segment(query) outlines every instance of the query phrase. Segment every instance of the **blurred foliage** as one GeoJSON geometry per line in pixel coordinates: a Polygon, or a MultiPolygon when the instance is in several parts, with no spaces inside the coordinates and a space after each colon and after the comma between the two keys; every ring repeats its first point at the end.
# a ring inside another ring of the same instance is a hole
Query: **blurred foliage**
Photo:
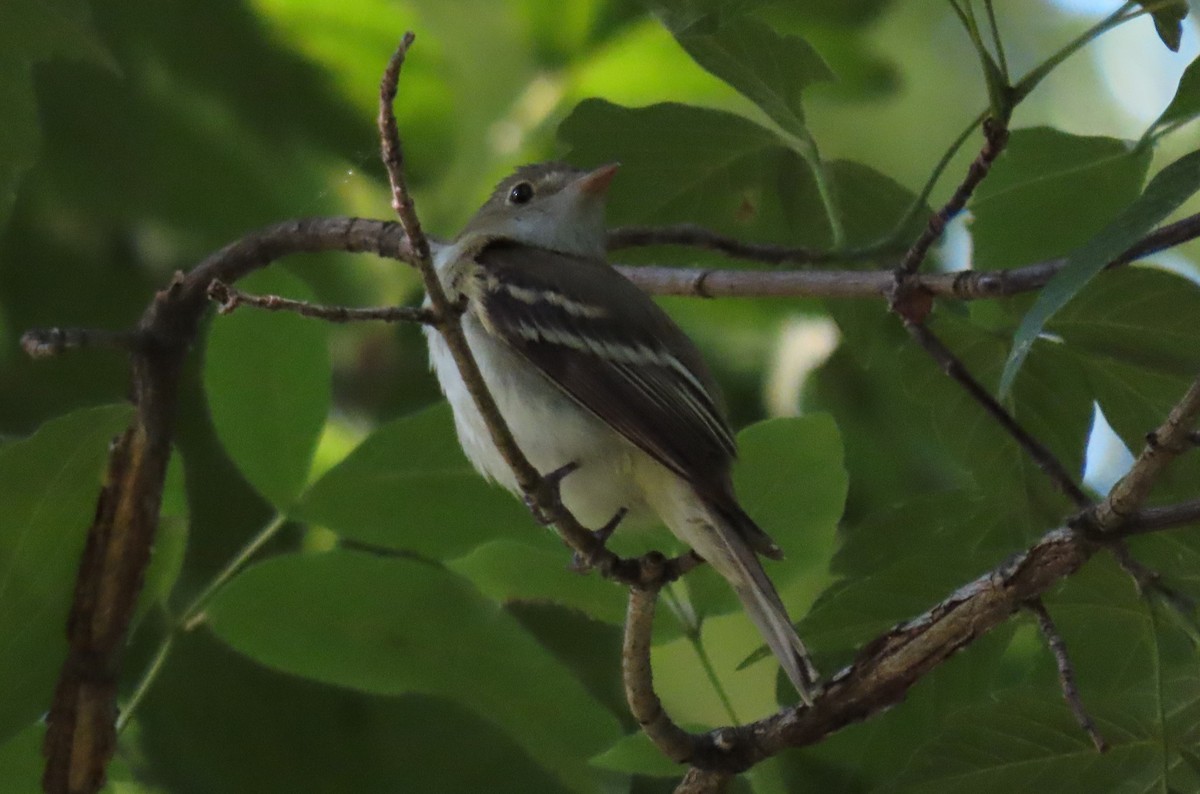
{"type": "MultiPolygon", "coordinates": [[[[128,327],[167,278],[250,229],[300,215],[390,215],[374,127],[379,73],[404,29],[419,34],[402,76],[397,108],[418,209],[432,233],[449,236],[515,163],[554,157],[625,164],[612,192],[612,223],[696,222],[747,239],[811,246],[875,247],[880,257],[847,266],[887,267],[974,158],[977,135],[951,157],[927,202],[921,193],[947,146],[990,102],[976,50],[948,4],[777,0],[218,0],[214,3],[5,0],[0,5],[0,517],[0,793],[36,790],[42,714],[65,647],[63,624],[108,441],[128,420],[121,357],[101,350],[33,363],[16,346],[20,330],[43,325],[128,327]]],[[[510,497],[476,477],[457,448],[416,328],[341,327],[245,310],[210,323],[184,377],[177,440],[157,546],[120,683],[126,706],[167,636],[170,652],[123,733],[106,792],[152,792],[669,791],[678,772],[637,734],[619,689],[619,645],[625,598],[618,587],[564,570],[569,554],[510,497]],[[264,526],[256,560],[198,603],[194,600],[264,526]]],[[[881,301],[664,301],[709,356],[742,434],[736,481],[746,504],[790,555],[770,568],[822,670],[832,673],[881,630],[917,614],[1060,523],[1071,508],[1010,440],[906,336],[881,301]],[[806,353],[786,331],[798,316],[836,326],[839,345],[799,378],[782,378],[806,353]],[[763,389],[780,382],[769,404],[790,406],[801,418],[767,418],[763,389]]],[[[1200,296],[1189,244],[1156,261],[1094,277],[1096,264],[1192,197],[1200,97],[1193,23],[1173,1],[1111,32],[1061,64],[1015,112],[1011,144],[969,206],[970,263],[991,270],[1068,256],[1076,273],[1045,312],[1032,297],[937,307],[931,325],[993,391],[1024,322],[1025,357],[1005,401],[1015,416],[1080,476],[1097,409],[1135,452],[1200,369],[1200,296]],[[1140,69],[1167,54],[1171,75],[1140,69]],[[1163,100],[1149,111],[1134,101],[1150,92],[1163,100]]],[[[925,677],[902,706],[744,775],[736,791],[1193,791],[1200,787],[1197,627],[1161,601],[1143,599],[1111,561],[1101,557],[1046,597],[1077,664],[1081,693],[1113,749],[1098,757],[1061,703],[1053,662],[1029,618],[1017,617],[925,677]]],[[[737,717],[750,721],[792,697],[720,578],[701,568],[665,596],[655,630],[655,674],[669,711],[687,725],[722,725],[731,719],[695,651],[703,647],[737,717]]],[[[419,281],[401,265],[343,254],[288,259],[246,283],[248,289],[354,305],[417,302],[419,281]]],[[[995,3],[1008,72],[1019,79],[1098,20],[1040,0],[995,3]]],[[[1139,537],[1132,548],[1186,597],[1200,598],[1200,529],[1139,537]]],[[[1156,499],[1196,498],[1200,461],[1192,454],[1165,477],[1156,499]]],[[[655,249],[622,252],[623,262],[718,263],[708,252],[655,249]]],[[[620,552],[675,546],[662,532],[613,538],[620,552]]]]}

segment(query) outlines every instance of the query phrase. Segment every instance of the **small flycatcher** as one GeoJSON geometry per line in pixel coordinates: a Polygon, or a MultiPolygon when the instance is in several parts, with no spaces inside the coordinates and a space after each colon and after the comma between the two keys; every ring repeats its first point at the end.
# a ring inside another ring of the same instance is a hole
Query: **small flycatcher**
{"type": "MultiPolygon", "coordinates": [[[[721,408],[716,386],[696,347],[662,309],[606,262],[605,193],[619,166],[612,164],[584,172],[556,162],[522,167],[505,179],[452,243],[439,250],[434,260],[439,277],[451,300],[465,300],[463,330],[486,383],[519,446],[539,472],[550,473],[574,462],[579,467],[560,483],[563,503],[584,526],[602,527],[621,512],[632,523],[656,517],[727,579],[803,699],[810,703],[816,674],[758,555],[781,559],[781,550],[738,505],[730,477],[736,442],[721,408]]],[[[520,495],[514,476],[494,445],[440,333],[426,327],[432,366],[452,407],[460,444],[478,472],[520,495]]]]}

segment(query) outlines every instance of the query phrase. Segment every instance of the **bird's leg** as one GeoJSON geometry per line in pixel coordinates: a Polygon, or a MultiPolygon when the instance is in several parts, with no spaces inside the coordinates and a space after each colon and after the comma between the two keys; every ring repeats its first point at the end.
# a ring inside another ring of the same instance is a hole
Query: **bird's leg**
{"type": "Polygon", "coordinates": [[[550,526],[553,522],[552,518],[547,514],[546,510],[555,511],[561,506],[560,488],[562,480],[581,466],[577,461],[572,461],[542,476],[542,487],[539,494],[527,492],[523,494],[523,501],[532,514],[536,521],[545,526],[550,526]],[[545,494],[550,494],[552,504],[545,504],[545,494]]]}
{"type": "MultiPolygon", "coordinates": [[[[598,543],[598,550],[605,548],[607,542],[628,512],[628,507],[620,507],[611,519],[601,527],[592,532],[598,543]]],[[[593,567],[593,560],[587,559],[580,551],[575,551],[568,566],[569,570],[579,573],[586,573],[593,567]]]]}

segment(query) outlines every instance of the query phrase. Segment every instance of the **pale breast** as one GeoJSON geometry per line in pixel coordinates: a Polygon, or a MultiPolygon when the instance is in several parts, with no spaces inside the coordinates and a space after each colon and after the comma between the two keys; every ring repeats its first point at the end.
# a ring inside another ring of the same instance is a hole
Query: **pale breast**
{"type": "MultiPolygon", "coordinates": [[[[583,525],[594,528],[603,525],[622,507],[630,511],[629,523],[643,522],[650,514],[632,473],[634,460],[646,455],[553,385],[542,373],[500,342],[487,335],[470,313],[464,315],[464,331],[486,382],[521,449],[539,471],[546,474],[574,461],[581,467],[562,481],[563,502],[583,525]]],[[[520,494],[513,473],[492,442],[490,434],[462,380],[446,344],[436,329],[426,328],[432,366],[453,409],[458,437],[468,458],[480,473],[515,493],[520,494]]]]}

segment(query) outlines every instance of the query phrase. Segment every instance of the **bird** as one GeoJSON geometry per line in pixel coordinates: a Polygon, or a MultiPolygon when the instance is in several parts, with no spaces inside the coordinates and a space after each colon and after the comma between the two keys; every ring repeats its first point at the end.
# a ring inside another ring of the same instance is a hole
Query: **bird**
{"type": "MultiPolygon", "coordinates": [[[[523,166],[501,181],[457,237],[434,253],[434,269],[447,296],[463,309],[462,330],[485,383],[520,449],[542,475],[570,470],[559,482],[561,502],[583,526],[594,527],[661,522],[728,581],[804,702],[811,704],[816,682],[815,668],[759,558],[782,559],[782,550],[739,506],[730,475],[737,447],[714,380],[696,346],[660,306],[606,261],[605,209],[608,189],[618,170],[617,162],[586,171],[558,161],[523,166]]],[[[477,472],[522,497],[515,475],[499,452],[440,332],[426,325],[431,366],[451,407],[459,443],[477,472]]]]}

